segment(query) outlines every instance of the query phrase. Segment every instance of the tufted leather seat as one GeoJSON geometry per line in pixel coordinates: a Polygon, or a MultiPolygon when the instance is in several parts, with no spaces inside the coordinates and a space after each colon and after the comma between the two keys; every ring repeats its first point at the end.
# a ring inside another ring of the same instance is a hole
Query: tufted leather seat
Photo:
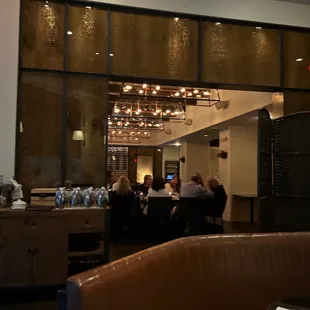
{"type": "Polygon", "coordinates": [[[310,233],[277,234],[202,236],[179,239],[144,251],[115,262],[69,278],[67,287],[68,299],[68,310],[174,310],[214,309],[259,310],[266,310],[270,301],[280,301],[284,298],[292,298],[310,296],[310,233]]]}

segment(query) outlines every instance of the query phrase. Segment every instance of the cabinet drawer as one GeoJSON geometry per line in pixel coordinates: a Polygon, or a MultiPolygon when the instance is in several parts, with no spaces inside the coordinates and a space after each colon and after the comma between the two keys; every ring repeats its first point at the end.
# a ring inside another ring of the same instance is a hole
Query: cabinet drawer
{"type": "Polygon", "coordinates": [[[93,214],[90,212],[83,214],[85,212],[81,212],[81,214],[71,214],[71,215],[67,217],[67,223],[68,231],[69,233],[76,232],[100,232],[104,231],[104,216],[103,212],[94,212],[93,214]]]}
{"type": "Polygon", "coordinates": [[[64,229],[64,225],[62,218],[58,217],[31,217],[24,219],[24,226],[33,232],[42,232],[59,231],[64,229]]]}

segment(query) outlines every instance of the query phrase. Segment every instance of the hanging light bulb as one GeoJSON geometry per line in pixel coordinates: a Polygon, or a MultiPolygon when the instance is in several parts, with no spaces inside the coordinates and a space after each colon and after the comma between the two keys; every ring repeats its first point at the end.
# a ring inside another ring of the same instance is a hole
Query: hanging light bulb
{"type": "Polygon", "coordinates": [[[157,91],[155,90],[151,93],[155,95],[157,94],[157,91]]]}
{"type": "Polygon", "coordinates": [[[193,93],[196,94],[200,93],[199,92],[196,88],[193,93]]]}
{"type": "Polygon", "coordinates": [[[156,87],[157,92],[159,89],[160,91],[160,86],[159,85],[157,86],[156,87]]]}
{"type": "Polygon", "coordinates": [[[186,90],[185,88],[181,88],[181,90],[179,90],[183,93],[187,91],[186,90]]]}
{"type": "Polygon", "coordinates": [[[147,84],[143,84],[142,87],[143,89],[147,88],[147,84]]]}
{"type": "Polygon", "coordinates": [[[176,93],[175,94],[176,97],[180,96],[180,93],[178,92],[176,93]]]}
{"type": "Polygon", "coordinates": [[[143,89],[139,90],[139,94],[143,94],[145,92],[142,90],[143,89]]]}

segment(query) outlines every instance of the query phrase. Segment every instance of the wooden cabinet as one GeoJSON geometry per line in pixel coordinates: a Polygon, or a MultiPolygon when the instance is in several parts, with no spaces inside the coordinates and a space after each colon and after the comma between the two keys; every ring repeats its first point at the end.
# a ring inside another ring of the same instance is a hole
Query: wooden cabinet
{"type": "Polygon", "coordinates": [[[33,263],[32,276],[33,276],[32,281],[33,285],[56,285],[65,282],[67,277],[68,271],[68,240],[61,231],[47,231],[41,236],[36,236],[34,241],[33,254],[33,258],[32,265],[33,263]]]}
{"type": "MultiPolygon", "coordinates": [[[[41,212],[27,211],[17,211],[0,209],[0,287],[19,287],[57,285],[65,283],[68,274],[69,244],[69,234],[99,233],[102,238],[102,244],[100,243],[99,249],[91,252],[90,255],[103,255],[106,261],[109,253],[108,230],[108,209],[95,209],[65,210],[57,210],[41,212]]],[[[78,254],[82,256],[87,256],[87,252],[78,254]]]]}
{"type": "Polygon", "coordinates": [[[27,286],[32,280],[32,256],[31,252],[32,242],[30,236],[21,235],[17,232],[11,234],[2,236],[3,243],[1,248],[0,269],[0,285],[11,286],[27,286]]]}

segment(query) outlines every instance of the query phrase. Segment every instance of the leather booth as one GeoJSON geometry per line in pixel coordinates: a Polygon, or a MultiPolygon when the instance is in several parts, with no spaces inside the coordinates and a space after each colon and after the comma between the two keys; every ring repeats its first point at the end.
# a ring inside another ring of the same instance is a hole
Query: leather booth
{"type": "Polygon", "coordinates": [[[68,279],[67,288],[67,310],[193,310],[197,309],[212,310],[249,310],[266,310],[271,301],[282,301],[286,299],[310,296],[310,233],[277,234],[201,236],[179,239],[141,252],[109,264],[75,276],[68,279]]]}

